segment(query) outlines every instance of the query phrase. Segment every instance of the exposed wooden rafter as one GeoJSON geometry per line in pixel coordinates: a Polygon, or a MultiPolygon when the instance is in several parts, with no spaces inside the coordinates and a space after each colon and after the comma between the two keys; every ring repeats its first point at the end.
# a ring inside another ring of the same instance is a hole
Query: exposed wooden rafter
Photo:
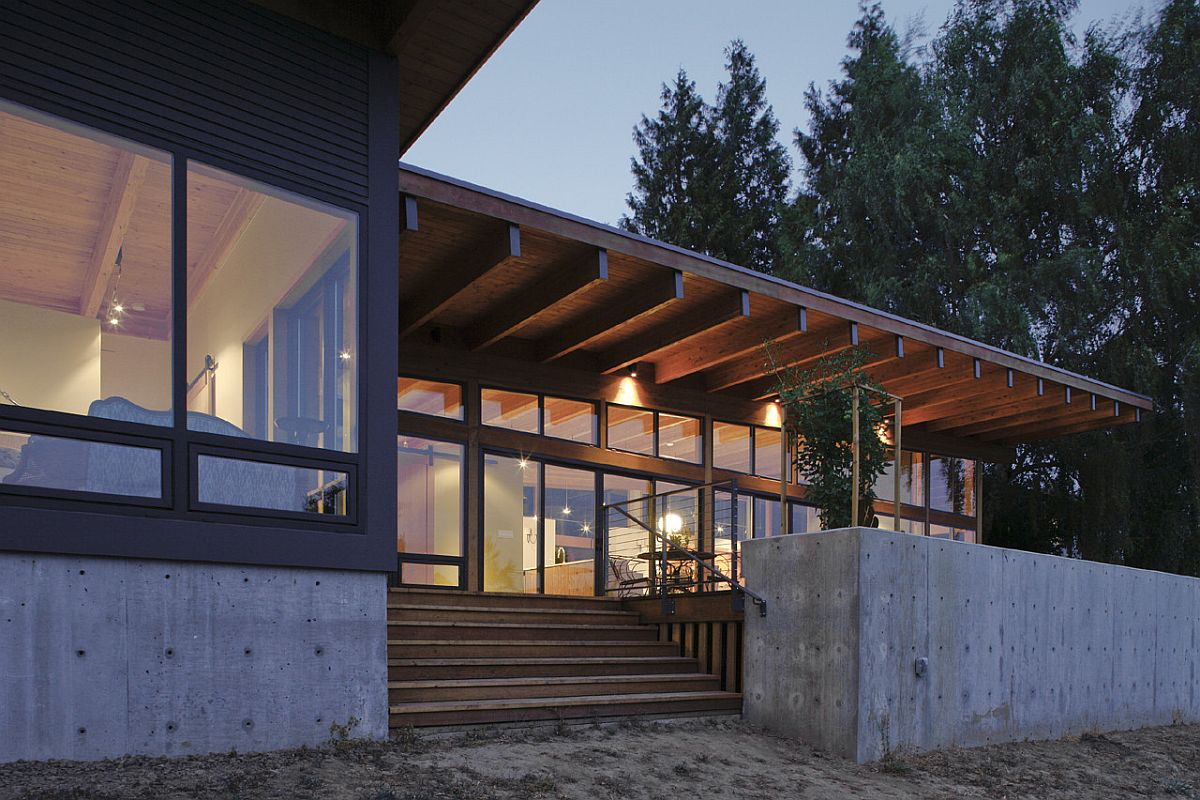
{"type": "Polygon", "coordinates": [[[598,249],[582,264],[571,261],[538,278],[535,285],[521,289],[516,297],[471,326],[467,342],[470,349],[479,350],[517,332],[551,307],[608,279],[608,259],[606,250],[598,249]]]}
{"type": "Polygon", "coordinates": [[[445,265],[432,275],[402,305],[399,327],[401,337],[410,334],[448,306],[474,282],[521,257],[520,230],[516,224],[506,224],[502,230],[489,233],[486,239],[450,264],[445,265]]]}
{"type": "Polygon", "coordinates": [[[188,298],[197,298],[224,262],[266,199],[266,195],[247,189],[239,189],[226,210],[205,249],[189,271],[188,278],[188,298]]]}
{"type": "Polygon", "coordinates": [[[80,314],[86,317],[98,317],[103,310],[117,269],[117,259],[125,238],[149,164],[147,158],[122,149],[117,158],[108,195],[89,262],[79,303],[80,314]]]}
{"type": "Polygon", "coordinates": [[[538,360],[544,363],[560,358],[578,350],[586,348],[600,338],[643,320],[684,297],[684,275],[675,269],[647,281],[631,293],[631,297],[622,302],[615,303],[571,321],[545,335],[538,345],[538,360]]]}
{"type": "Polygon", "coordinates": [[[733,360],[757,356],[766,339],[782,344],[806,332],[807,326],[806,313],[803,308],[791,308],[771,315],[743,330],[739,330],[718,342],[706,343],[704,348],[678,348],[656,360],[656,380],[661,383],[670,382],[733,360]]]}
{"type": "MultiPolygon", "coordinates": [[[[698,339],[735,320],[744,319],[750,317],[749,292],[735,290],[712,299],[683,318],[661,322],[630,338],[600,356],[601,371],[607,375],[639,361],[653,360],[653,355],[687,343],[697,344],[698,339]]],[[[663,379],[656,377],[655,381],[662,384],[663,379]]]]}

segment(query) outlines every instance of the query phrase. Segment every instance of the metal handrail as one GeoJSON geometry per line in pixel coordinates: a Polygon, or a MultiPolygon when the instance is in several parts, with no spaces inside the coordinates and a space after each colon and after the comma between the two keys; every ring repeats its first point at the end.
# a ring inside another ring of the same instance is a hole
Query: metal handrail
{"type": "MultiPolygon", "coordinates": [[[[715,578],[715,582],[727,583],[738,601],[744,596],[749,596],[759,610],[760,616],[767,616],[767,603],[765,598],[741,585],[737,579],[737,548],[736,515],[737,501],[736,484],[731,482],[680,489],[602,506],[606,510],[613,509],[634,524],[648,532],[661,545],[658,587],[664,614],[675,614],[674,601],[669,592],[669,583],[664,579],[668,571],[668,552],[681,553],[715,578]],[[711,489],[718,486],[730,487],[731,493],[731,511],[733,518],[730,532],[732,577],[719,570],[714,564],[709,564],[693,551],[670,540],[667,534],[645,523],[621,507],[631,503],[649,501],[652,507],[658,498],[680,493],[711,489]]],[[[608,516],[606,512],[602,516],[606,548],[608,535],[608,516]]]]}

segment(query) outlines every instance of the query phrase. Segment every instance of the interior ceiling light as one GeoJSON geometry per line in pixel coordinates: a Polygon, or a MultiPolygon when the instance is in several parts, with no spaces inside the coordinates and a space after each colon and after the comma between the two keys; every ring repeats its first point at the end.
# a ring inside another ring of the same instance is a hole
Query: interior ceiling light
{"type": "Polygon", "coordinates": [[[635,362],[629,366],[628,371],[629,376],[633,378],[637,378],[637,363],[635,362]]]}

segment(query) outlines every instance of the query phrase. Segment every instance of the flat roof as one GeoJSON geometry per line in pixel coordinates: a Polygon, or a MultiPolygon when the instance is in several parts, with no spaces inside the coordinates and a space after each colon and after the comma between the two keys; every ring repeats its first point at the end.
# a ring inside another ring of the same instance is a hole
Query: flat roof
{"type": "Polygon", "coordinates": [[[695,252],[401,162],[398,178],[408,216],[402,250],[402,337],[432,325],[464,332],[466,348],[525,347],[530,357],[545,363],[556,361],[609,374],[636,364],[658,382],[748,399],[773,398],[773,380],[764,374],[762,342],[773,339],[787,365],[806,367],[827,352],[858,346],[869,350],[867,373],[904,401],[905,428],[1005,445],[1133,422],[1153,404],[1147,396],[946,331],[695,252]]]}

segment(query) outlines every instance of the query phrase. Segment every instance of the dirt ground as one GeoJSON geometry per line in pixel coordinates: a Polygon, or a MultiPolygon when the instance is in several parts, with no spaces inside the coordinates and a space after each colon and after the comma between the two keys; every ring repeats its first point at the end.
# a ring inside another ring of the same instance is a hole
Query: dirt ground
{"type": "Polygon", "coordinates": [[[320,798],[366,800],[566,798],[576,800],[695,798],[1008,798],[1200,798],[1200,726],[1175,726],[1044,743],[1022,743],[944,752],[862,766],[824,755],[798,742],[771,736],[738,721],[698,721],[482,731],[441,737],[407,735],[389,743],[342,743],[317,749],[246,755],[231,754],[173,759],[135,757],[102,762],[21,762],[0,766],[0,800],[150,798],[320,798]]]}

